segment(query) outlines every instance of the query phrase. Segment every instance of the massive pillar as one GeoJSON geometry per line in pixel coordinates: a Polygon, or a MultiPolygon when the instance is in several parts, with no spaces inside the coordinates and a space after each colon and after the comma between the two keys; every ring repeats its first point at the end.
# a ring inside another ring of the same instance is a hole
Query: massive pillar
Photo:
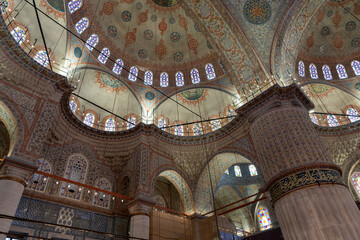
{"type": "Polygon", "coordinates": [[[152,208],[153,207],[149,204],[144,202],[134,201],[136,202],[131,203],[128,208],[131,215],[130,224],[130,228],[129,235],[130,239],[132,239],[131,237],[139,238],[144,239],[149,239],[150,237],[150,216],[152,208]]]}
{"type": "Polygon", "coordinates": [[[284,237],[289,240],[306,239],[326,240],[337,239],[360,239],[360,213],[355,204],[349,191],[342,181],[340,168],[335,165],[327,152],[310,119],[308,113],[314,106],[295,84],[284,88],[275,85],[239,110],[246,115],[251,124],[250,132],[258,158],[257,163],[267,184],[284,237]]]}
{"type": "MultiPolygon", "coordinates": [[[[0,165],[0,215],[14,216],[16,212],[19,203],[26,184],[27,179],[36,171],[37,167],[29,163],[13,158],[5,158],[0,165]]],[[[12,221],[8,219],[0,218],[0,232],[5,233],[9,232],[10,226],[12,221]]],[[[0,233],[0,240],[5,239],[5,235],[0,233]]]]}

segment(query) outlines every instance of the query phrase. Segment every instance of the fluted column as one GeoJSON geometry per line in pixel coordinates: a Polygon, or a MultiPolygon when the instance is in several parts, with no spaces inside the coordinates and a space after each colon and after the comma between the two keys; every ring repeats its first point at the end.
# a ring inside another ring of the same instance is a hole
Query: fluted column
{"type": "Polygon", "coordinates": [[[128,208],[131,215],[130,224],[130,229],[129,233],[130,239],[132,239],[131,237],[139,238],[144,239],[149,239],[150,237],[150,215],[152,208],[151,203],[143,202],[139,201],[135,201],[129,205],[128,208]]]}
{"type": "MultiPolygon", "coordinates": [[[[37,170],[37,166],[23,161],[19,159],[6,157],[0,164],[0,215],[14,216],[16,212],[19,203],[26,184],[27,179],[37,170]]],[[[3,232],[7,233],[9,231],[12,221],[7,219],[0,218],[0,232],[3,232]]],[[[4,234],[0,234],[0,240],[6,239],[4,234]]]]}
{"type": "Polygon", "coordinates": [[[342,181],[340,168],[335,165],[327,152],[308,115],[308,111],[314,107],[297,86],[293,85],[283,88],[276,85],[265,92],[247,105],[242,110],[251,123],[250,132],[258,158],[257,164],[260,169],[267,184],[284,237],[289,240],[306,239],[328,240],[335,239],[360,239],[360,213],[355,204],[349,191],[342,181]]]}

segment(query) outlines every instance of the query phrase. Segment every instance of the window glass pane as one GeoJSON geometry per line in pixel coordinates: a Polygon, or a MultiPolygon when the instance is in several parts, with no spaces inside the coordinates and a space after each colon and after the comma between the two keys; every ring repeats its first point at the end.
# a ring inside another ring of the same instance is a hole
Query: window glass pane
{"type": "Polygon", "coordinates": [[[344,66],[340,64],[339,63],[336,67],[338,74],[338,75],[340,79],[344,79],[348,77],[347,74],[346,70],[344,66]]]}
{"type": "Polygon", "coordinates": [[[105,131],[115,131],[115,123],[116,125],[115,119],[111,118],[110,118],[106,120],[105,125],[105,131]]]}
{"type": "Polygon", "coordinates": [[[129,117],[127,121],[128,121],[127,124],[127,129],[131,129],[131,128],[135,127],[136,119],[135,117],[129,117]]]}
{"type": "Polygon", "coordinates": [[[211,120],[210,123],[212,131],[215,131],[221,128],[221,125],[220,120],[216,119],[218,120],[211,120]]]}
{"type": "Polygon", "coordinates": [[[25,33],[21,28],[17,27],[11,31],[11,34],[14,38],[16,42],[20,45],[24,42],[25,38],[25,33]]]}
{"type": "Polygon", "coordinates": [[[96,34],[92,34],[87,41],[85,45],[86,45],[87,48],[91,51],[92,51],[94,47],[98,44],[99,40],[98,36],[96,34]]]}
{"type": "Polygon", "coordinates": [[[181,125],[177,125],[174,127],[175,131],[175,135],[182,136],[183,136],[184,132],[183,130],[183,126],[181,125]]]}
{"type": "Polygon", "coordinates": [[[69,11],[71,14],[78,10],[81,6],[82,2],[82,0],[73,0],[69,2],[68,5],[69,11]]]}
{"type": "Polygon", "coordinates": [[[128,79],[131,81],[136,82],[137,77],[138,73],[138,69],[134,66],[130,68],[130,73],[129,71],[128,79]]]}
{"type": "Polygon", "coordinates": [[[7,10],[6,8],[8,7],[8,4],[9,6],[8,0],[0,0],[0,10],[3,15],[7,10]]]}
{"type": "Polygon", "coordinates": [[[353,70],[355,74],[355,75],[360,76],[360,62],[355,60],[354,61],[353,60],[351,64],[353,69],[353,70]]]}
{"type": "Polygon", "coordinates": [[[310,75],[312,79],[318,79],[318,75],[316,66],[314,64],[310,64],[309,69],[310,71],[310,75]]]}
{"type": "Polygon", "coordinates": [[[271,220],[267,209],[265,208],[259,208],[258,212],[257,213],[258,220],[261,228],[261,230],[265,230],[270,228],[272,227],[271,222],[271,220]]]}
{"type": "Polygon", "coordinates": [[[177,72],[175,76],[176,84],[177,87],[184,86],[184,76],[182,72],[177,72]]]}
{"type": "Polygon", "coordinates": [[[78,33],[78,34],[82,34],[87,28],[89,26],[89,22],[88,18],[85,17],[81,19],[75,24],[75,28],[78,33]]]}
{"type": "Polygon", "coordinates": [[[237,177],[241,177],[242,176],[240,167],[236,165],[235,167],[234,165],[234,170],[236,178],[237,177]]]}
{"type": "Polygon", "coordinates": [[[46,51],[41,51],[37,52],[36,56],[35,54],[34,60],[45,67],[46,67],[49,62],[48,57],[46,51]]]}
{"type": "Polygon", "coordinates": [[[301,77],[305,77],[305,67],[303,61],[299,61],[298,66],[298,70],[299,74],[301,77]]]}
{"type": "Polygon", "coordinates": [[[110,50],[107,48],[103,48],[101,52],[98,57],[98,60],[103,64],[105,64],[108,59],[110,55],[110,50]]]}
{"type": "Polygon", "coordinates": [[[250,165],[249,166],[250,175],[252,176],[254,176],[258,175],[256,167],[252,164],[250,165]]]}
{"type": "Polygon", "coordinates": [[[360,173],[355,173],[352,178],[351,181],[352,179],[352,184],[353,184],[359,195],[360,193],[360,173]]]}
{"type": "Polygon", "coordinates": [[[319,125],[318,119],[314,114],[310,114],[311,121],[316,124],[319,125]]]}
{"type": "Polygon", "coordinates": [[[357,110],[353,108],[349,108],[348,110],[347,108],[346,114],[347,114],[350,121],[351,122],[355,122],[360,120],[359,114],[357,110]]]}
{"type": "Polygon", "coordinates": [[[145,74],[144,84],[147,85],[152,85],[153,83],[153,73],[150,71],[146,71],[145,74]]]}
{"type": "Polygon", "coordinates": [[[332,80],[332,76],[331,71],[329,66],[325,65],[322,67],[323,73],[325,80],[332,80]]]}
{"type": "Polygon", "coordinates": [[[69,106],[71,111],[74,113],[75,113],[77,106],[77,104],[75,100],[73,100],[69,102],[69,106]]]}
{"type": "Polygon", "coordinates": [[[191,70],[191,79],[193,84],[196,84],[200,82],[200,78],[199,71],[195,68],[191,70]]]}
{"type": "Polygon", "coordinates": [[[163,87],[168,87],[169,83],[169,81],[168,74],[164,72],[160,74],[160,86],[163,87]]]}
{"type": "Polygon", "coordinates": [[[84,122],[83,120],[84,124],[85,124],[91,127],[93,127],[95,119],[95,117],[92,113],[88,113],[85,115],[84,122]]]}
{"type": "Polygon", "coordinates": [[[165,130],[166,124],[166,120],[164,118],[160,118],[159,120],[158,118],[158,128],[162,129],[160,130],[165,130]]]}
{"type": "Polygon", "coordinates": [[[337,119],[334,115],[328,115],[327,118],[328,123],[330,127],[340,126],[339,125],[339,123],[337,119]]]}
{"type": "Polygon", "coordinates": [[[120,74],[122,70],[123,65],[123,61],[121,59],[117,59],[113,67],[113,70],[112,71],[118,75],[120,75],[120,74]]]}
{"type": "Polygon", "coordinates": [[[229,170],[227,168],[225,171],[225,174],[229,175],[229,170]]]}
{"type": "MultiPolygon", "coordinates": [[[[109,207],[110,199],[110,195],[99,191],[97,191],[94,193],[94,197],[93,204],[100,207],[107,208],[109,207]]],[[[109,182],[105,179],[100,179],[95,186],[97,188],[108,191],[111,191],[111,186],[109,182]]]]}
{"type": "Polygon", "coordinates": [[[198,136],[203,134],[202,127],[199,123],[195,123],[193,126],[193,132],[195,136],[198,136]]]}
{"type": "Polygon", "coordinates": [[[209,63],[205,65],[205,69],[208,81],[209,80],[211,80],[216,78],[216,76],[214,68],[212,64],[210,63],[209,63]]]}
{"type": "MultiPolygon", "coordinates": [[[[48,178],[45,176],[40,174],[34,173],[27,183],[27,188],[34,189],[38,191],[45,191],[45,188],[48,181],[48,178]]],[[[44,172],[47,173],[51,173],[51,168],[49,162],[43,159],[38,159],[40,160],[37,160],[38,171],[44,172]]]]}

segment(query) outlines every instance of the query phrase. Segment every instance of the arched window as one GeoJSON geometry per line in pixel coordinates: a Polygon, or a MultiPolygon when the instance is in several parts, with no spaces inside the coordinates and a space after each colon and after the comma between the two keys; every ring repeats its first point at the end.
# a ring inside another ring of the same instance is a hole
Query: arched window
{"type": "Polygon", "coordinates": [[[160,130],[165,130],[166,124],[166,120],[164,118],[160,118],[159,120],[158,118],[158,128],[162,129],[160,130]]]}
{"type": "Polygon", "coordinates": [[[198,136],[203,134],[202,126],[198,123],[195,123],[193,126],[193,132],[195,136],[198,136]]]}
{"type": "Polygon", "coordinates": [[[215,120],[211,120],[210,123],[210,124],[212,131],[215,131],[221,128],[221,124],[220,120],[216,119],[215,120]]]}
{"type": "Polygon", "coordinates": [[[164,72],[160,74],[160,86],[163,87],[168,87],[169,83],[169,78],[167,73],[165,72],[164,72]]]}
{"type": "Polygon", "coordinates": [[[137,77],[138,73],[138,69],[134,66],[130,68],[130,73],[129,71],[128,79],[131,81],[136,82],[137,77]]]}
{"type": "Polygon", "coordinates": [[[127,129],[131,129],[131,128],[135,127],[136,122],[136,118],[132,116],[130,116],[127,120],[127,129]]]}
{"type": "Polygon", "coordinates": [[[207,77],[208,80],[212,80],[216,78],[216,76],[214,68],[212,64],[210,63],[209,63],[205,65],[205,69],[207,77]]]}
{"type": "Polygon", "coordinates": [[[37,62],[43,66],[46,67],[49,62],[48,56],[46,52],[47,51],[38,51],[35,56],[34,59],[37,62]]]}
{"type": "Polygon", "coordinates": [[[299,61],[298,66],[298,70],[299,76],[304,77],[305,77],[305,68],[304,63],[303,61],[299,61]]]}
{"type": "Polygon", "coordinates": [[[191,71],[191,79],[193,84],[196,84],[200,82],[200,78],[199,71],[195,68],[194,67],[191,71]]]}
{"type": "Polygon", "coordinates": [[[14,28],[11,32],[11,34],[17,43],[20,45],[23,43],[26,37],[25,36],[25,32],[19,27],[14,28]]]}
{"type": "Polygon", "coordinates": [[[360,193],[360,173],[356,172],[358,173],[356,173],[353,175],[351,181],[352,179],[352,184],[353,184],[359,195],[360,193]]]}
{"type": "Polygon", "coordinates": [[[319,125],[318,119],[314,114],[310,114],[310,118],[313,123],[319,125]]]}
{"type": "Polygon", "coordinates": [[[156,195],[153,199],[157,205],[165,208],[166,207],[166,203],[164,199],[160,195],[156,195]]]}
{"type": "Polygon", "coordinates": [[[181,125],[177,125],[175,126],[174,127],[175,132],[174,130],[175,134],[175,135],[182,136],[184,135],[183,126],[181,125]]]}
{"type": "Polygon", "coordinates": [[[144,77],[145,75],[144,84],[147,85],[152,85],[153,83],[153,73],[150,71],[146,71],[144,77]]]}
{"type": "Polygon", "coordinates": [[[78,8],[79,10],[82,4],[82,0],[73,0],[69,2],[68,5],[69,10],[70,14],[71,14],[78,10],[78,8]]]}
{"type": "Polygon", "coordinates": [[[230,118],[228,118],[230,122],[231,121],[236,117],[231,117],[236,115],[236,113],[231,107],[227,107],[229,108],[226,110],[226,116],[230,118]]]}
{"type": "Polygon", "coordinates": [[[0,9],[2,14],[4,14],[6,12],[6,8],[7,8],[9,4],[7,0],[0,0],[0,9]]]}
{"type": "Polygon", "coordinates": [[[177,87],[184,86],[184,76],[182,72],[177,72],[175,75],[176,85],[177,87]]]}
{"type": "Polygon", "coordinates": [[[309,68],[310,72],[310,75],[312,79],[318,79],[318,74],[316,66],[314,64],[310,64],[309,68]]]}
{"type": "Polygon", "coordinates": [[[121,59],[117,59],[113,67],[112,71],[118,75],[120,75],[121,72],[123,67],[123,61],[121,59]]]}
{"type": "MultiPolygon", "coordinates": [[[[109,208],[110,199],[110,195],[102,192],[96,191],[95,190],[94,196],[93,203],[96,207],[97,206],[105,208],[109,208]]],[[[101,179],[96,183],[95,187],[100,189],[105,190],[110,192],[111,190],[111,185],[105,178],[101,179]]]]}
{"type": "Polygon", "coordinates": [[[99,40],[98,35],[94,34],[92,34],[88,39],[85,45],[86,45],[87,48],[91,51],[92,51],[94,47],[98,44],[99,40]]]}
{"type": "Polygon", "coordinates": [[[330,68],[328,65],[324,65],[322,68],[323,73],[325,80],[332,80],[332,76],[330,68]]]}
{"type": "MultiPolygon", "coordinates": [[[[34,173],[32,177],[29,180],[27,186],[28,188],[33,189],[40,191],[45,191],[46,185],[48,181],[48,178],[40,174],[36,173],[34,173]]],[[[39,159],[41,160],[37,160],[38,171],[44,172],[47,173],[51,173],[51,167],[48,161],[47,161],[43,159],[39,159]]]]}
{"type": "Polygon", "coordinates": [[[352,61],[351,65],[356,76],[360,76],[360,62],[356,60],[355,60],[353,61],[352,61]]]}
{"type": "Polygon", "coordinates": [[[338,74],[338,75],[340,79],[344,79],[348,77],[347,74],[346,70],[344,66],[340,64],[339,63],[336,67],[338,74]]]}
{"type": "Polygon", "coordinates": [[[78,21],[75,25],[75,28],[79,35],[83,33],[87,28],[89,26],[89,22],[88,18],[84,17],[78,21]]]}
{"type": "Polygon", "coordinates": [[[349,108],[348,110],[347,108],[346,114],[347,114],[350,121],[351,122],[355,122],[360,120],[359,114],[357,110],[353,108],[349,108]]]}
{"type": "Polygon", "coordinates": [[[237,165],[235,166],[234,167],[235,176],[237,177],[242,177],[242,175],[240,167],[237,165]]]}
{"type": "Polygon", "coordinates": [[[265,208],[259,208],[257,212],[257,215],[259,223],[261,230],[265,230],[270,228],[272,227],[271,222],[270,216],[268,210],[265,208]]]}
{"type": "Polygon", "coordinates": [[[225,174],[229,175],[229,170],[227,168],[225,171],[225,174]]]}
{"type": "Polygon", "coordinates": [[[258,175],[256,167],[252,164],[250,165],[249,166],[250,175],[252,176],[257,176],[258,175]]]}
{"type": "Polygon", "coordinates": [[[328,115],[327,118],[328,123],[330,127],[334,127],[339,126],[339,123],[337,119],[334,115],[328,115]]]}
{"type": "Polygon", "coordinates": [[[110,118],[106,120],[105,125],[105,131],[115,131],[116,122],[115,119],[111,118],[110,118]]]}
{"type": "Polygon", "coordinates": [[[98,60],[103,64],[105,64],[108,59],[110,55],[110,50],[107,48],[103,48],[101,52],[98,57],[98,60]]]}
{"type": "MultiPolygon", "coordinates": [[[[68,161],[68,162],[64,178],[75,182],[84,183],[88,164],[87,161],[83,156],[79,155],[73,155],[68,161]]],[[[80,199],[82,188],[77,185],[71,183],[63,182],[60,193],[60,195],[66,197],[78,200],[80,199]]]]}
{"type": "Polygon", "coordinates": [[[84,121],[83,119],[83,123],[91,127],[93,127],[95,121],[95,117],[93,113],[87,113],[85,116],[84,121]]]}
{"type": "Polygon", "coordinates": [[[69,103],[70,110],[75,114],[76,108],[77,108],[77,104],[75,100],[71,100],[69,103]]]}

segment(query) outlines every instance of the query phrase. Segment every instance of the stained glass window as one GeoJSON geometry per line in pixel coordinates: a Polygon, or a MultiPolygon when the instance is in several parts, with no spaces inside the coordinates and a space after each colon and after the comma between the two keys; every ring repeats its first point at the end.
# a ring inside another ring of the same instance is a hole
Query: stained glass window
{"type": "Polygon", "coordinates": [[[112,71],[118,75],[120,75],[121,72],[123,67],[123,61],[121,59],[117,59],[113,67],[112,71]]]}
{"type": "Polygon", "coordinates": [[[116,123],[115,119],[111,118],[110,118],[106,120],[105,125],[105,131],[115,131],[116,123]]]}
{"type": "Polygon", "coordinates": [[[328,123],[330,127],[340,126],[339,125],[339,123],[337,119],[334,115],[328,115],[327,118],[328,123]]]}
{"type": "Polygon", "coordinates": [[[323,73],[325,80],[332,80],[332,76],[330,68],[328,65],[324,65],[322,68],[323,73]]]}
{"type": "Polygon", "coordinates": [[[351,65],[356,76],[360,76],[360,62],[355,60],[353,61],[352,61],[351,65]]]}
{"type": "Polygon", "coordinates": [[[339,63],[336,67],[338,74],[338,75],[340,79],[344,79],[348,77],[347,74],[346,70],[344,66],[340,64],[339,63]]]}
{"type": "Polygon", "coordinates": [[[73,0],[69,2],[68,5],[69,10],[71,14],[78,10],[78,8],[79,10],[82,4],[82,0],[73,0]]]}
{"type": "Polygon", "coordinates": [[[92,51],[94,47],[98,44],[99,40],[98,35],[94,34],[92,34],[88,39],[85,45],[86,45],[87,48],[91,51],[92,51]]]}
{"type": "MultiPolygon", "coordinates": [[[[48,182],[48,178],[40,174],[34,173],[32,177],[28,180],[28,184],[27,187],[31,189],[34,189],[40,191],[44,191],[47,183],[48,182]]],[[[38,171],[44,172],[47,173],[51,173],[51,168],[49,162],[43,159],[38,159],[40,160],[37,160],[38,171]]]]}
{"type": "Polygon", "coordinates": [[[225,171],[225,174],[229,175],[229,170],[227,168],[225,171]]]}
{"type": "Polygon", "coordinates": [[[84,17],[78,21],[75,25],[75,28],[78,33],[78,34],[82,34],[87,28],[89,26],[89,22],[88,18],[84,17]]]}
{"type": "Polygon", "coordinates": [[[138,73],[138,69],[134,66],[130,68],[130,71],[128,77],[129,80],[135,82],[137,78],[138,73]]]}
{"type": "Polygon", "coordinates": [[[184,86],[184,76],[182,72],[177,72],[175,75],[176,85],[177,87],[184,86]]]}
{"type": "MultiPolygon", "coordinates": [[[[110,195],[99,191],[95,191],[94,196],[93,203],[96,207],[97,206],[105,208],[109,208],[110,200],[110,195]]],[[[97,188],[108,191],[111,191],[111,185],[107,180],[103,178],[98,181],[95,186],[97,188]]]]}
{"type": "Polygon", "coordinates": [[[162,129],[160,130],[165,130],[166,124],[166,120],[164,118],[160,118],[159,120],[158,118],[158,128],[162,129]]]}
{"type": "Polygon", "coordinates": [[[314,114],[310,114],[310,118],[313,123],[319,125],[319,123],[318,119],[314,114]]]}
{"type": "Polygon", "coordinates": [[[304,77],[305,77],[305,69],[304,62],[303,61],[299,61],[298,66],[298,68],[299,76],[304,77]]]}
{"type": "Polygon", "coordinates": [[[237,177],[241,177],[242,176],[240,167],[237,165],[235,166],[234,167],[235,176],[237,177]]]}
{"type": "Polygon", "coordinates": [[[200,78],[199,71],[195,68],[191,70],[191,79],[193,84],[196,84],[200,82],[200,78]]]}
{"type": "Polygon", "coordinates": [[[11,34],[14,38],[16,42],[20,45],[24,42],[25,38],[25,32],[19,27],[14,28],[11,32],[11,34]]]}
{"type": "Polygon", "coordinates": [[[49,62],[49,61],[46,51],[38,51],[34,58],[34,60],[45,67],[46,67],[49,62]]]}
{"type": "Polygon", "coordinates": [[[83,119],[83,123],[91,127],[93,127],[95,119],[95,118],[94,114],[90,113],[87,113],[85,116],[84,121],[83,119]]]}
{"type": "Polygon", "coordinates": [[[314,64],[310,64],[309,68],[310,72],[310,75],[312,79],[318,79],[318,74],[316,66],[314,64]]]}
{"type": "Polygon", "coordinates": [[[355,122],[360,120],[359,114],[357,110],[353,108],[349,108],[348,110],[347,108],[346,114],[347,114],[350,121],[351,122],[355,122]]]}
{"type": "Polygon", "coordinates": [[[352,177],[352,183],[354,186],[358,193],[359,195],[360,193],[360,173],[355,173],[352,177]]]}
{"type": "Polygon", "coordinates": [[[265,230],[270,228],[272,227],[271,222],[270,216],[268,210],[265,208],[259,208],[257,212],[257,215],[261,230],[265,230]]]}
{"type": "Polygon", "coordinates": [[[210,124],[212,131],[215,131],[221,128],[221,124],[220,120],[216,119],[217,120],[212,120],[211,119],[210,124]]]}
{"type": "Polygon", "coordinates": [[[193,132],[195,136],[198,136],[203,134],[202,127],[199,123],[195,123],[193,126],[193,132]]]}
{"type": "Polygon", "coordinates": [[[252,164],[250,165],[249,166],[250,175],[252,176],[257,176],[258,175],[256,167],[252,164]]]}
{"type": "Polygon", "coordinates": [[[75,114],[76,108],[77,108],[77,104],[75,100],[71,100],[69,103],[70,110],[75,114]]]}
{"type": "Polygon", "coordinates": [[[168,87],[169,83],[169,78],[167,73],[164,72],[160,74],[160,86],[163,87],[168,87]]]}
{"type": "Polygon", "coordinates": [[[209,63],[205,65],[205,69],[208,81],[209,80],[211,80],[216,78],[216,76],[214,68],[212,64],[210,63],[209,63]]]}
{"type": "Polygon", "coordinates": [[[7,8],[9,4],[7,0],[0,0],[0,9],[2,14],[4,14],[6,12],[6,8],[7,8]]]}
{"type": "Polygon", "coordinates": [[[146,71],[144,77],[145,75],[144,84],[147,85],[152,85],[153,83],[153,73],[150,71],[146,71]]]}
{"type": "Polygon", "coordinates": [[[131,116],[131,118],[130,116],[127,120],[127,129],[131,129],[131,128],[135,127],[136,122],[136,118],[131,116]]]}
{"type": "MultiPolygon", "coordinates": [[[[67,179],[77,182],[82,183],[84,183],[88,164],[86,159],[83,156],[79,155],[74,155],[69,159],[66,170],[64,178],[67,179]]],[[[63,182],[60,193],[60,195],[66,197],[78,200],[80,199],[82,188],[77,185],[65,182],[63,182]]]]}
{"type": "Polygon", "coordinates": [[[98,60],[103,64],[105,64],[108,59],[110,55],[110,50],[107,48],[103,48],[101,52],[98,57],[98,60]]]}
{"type": "Polygon", "coordinates": [[[173,128],[175,129],[175,135],[182,136],[184,135],[183,126],[181,125],[177,125],[173,128]]]}

